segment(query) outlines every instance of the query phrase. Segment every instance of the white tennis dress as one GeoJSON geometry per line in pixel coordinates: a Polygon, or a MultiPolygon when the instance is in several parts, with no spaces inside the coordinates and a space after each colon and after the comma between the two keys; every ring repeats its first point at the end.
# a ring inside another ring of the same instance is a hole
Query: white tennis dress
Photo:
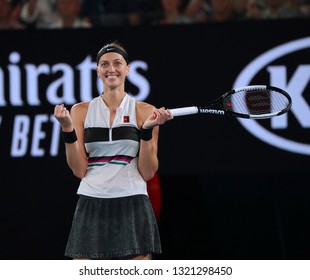
{"type": "Polygon", "coordinates": [[[85,139],[84,139],[86,150],[89,156],[86,176],[82,179],[78,190],[78,194],[102,198],[112,198],[143,194],[147,195],[147,188],[146,183],[138,171],[137,166],[137,158],[140,143],[139,132],[136,119],[135,99],[127,94],[126,94],[117,110],[112,126],[110,128],[110,111],[101,97],[95,98],[90,102],[84,125],[85,139]]]}

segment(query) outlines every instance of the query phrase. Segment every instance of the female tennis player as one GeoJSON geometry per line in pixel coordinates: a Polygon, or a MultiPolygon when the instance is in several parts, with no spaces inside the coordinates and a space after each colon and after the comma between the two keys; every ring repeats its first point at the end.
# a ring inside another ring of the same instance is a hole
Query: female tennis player
{"type": "Polygon", "coordinates": [[[137,101],[125,92],[125,80],[130,70],[127,52],[117,41],[105,45],[97,54],[97,74],[103,83],[103,93],[89,102],[76,103],[69,112],[63,104],[54,106],[54,115],[61,125],[62,135],[65,143],[67,163],[75,175],[81,179],[77,192],[79,196],[64,256],[75,259],[151,259],[153,254],[161,253],[161,247],[160,238],[156,221],[150,200],[147,193],[146,181],[150,180],[158,169],[158,142],[159,126],[164,124],[173,117],[170,111],[163,108],[158,109],[147,103],[137,101]]]}

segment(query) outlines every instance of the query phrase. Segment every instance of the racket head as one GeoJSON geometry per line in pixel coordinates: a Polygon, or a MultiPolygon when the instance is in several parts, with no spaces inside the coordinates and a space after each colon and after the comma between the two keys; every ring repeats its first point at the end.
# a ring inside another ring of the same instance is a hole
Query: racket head
{"type": "Polygon", "coordinates": [[[242,118],[257,119],[266,119],[284,114],[290,110],[292,105],[292,100],[289,94],[283,90],[279,88],[273,86],[261,85],[253,85],[233,89],[222,96],[219,100],[224,111],[229,114],[242,118]]]}

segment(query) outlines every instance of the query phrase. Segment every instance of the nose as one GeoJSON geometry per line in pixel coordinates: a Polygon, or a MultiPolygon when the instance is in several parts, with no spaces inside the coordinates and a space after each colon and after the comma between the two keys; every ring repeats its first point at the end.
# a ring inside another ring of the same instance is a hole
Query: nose
{"type": "Polygon", "coordinates": [[[108,72],[114,72],[114,68],[115,69],[113,65],[114,64],[110,64],[107,69],[108,72]]]}

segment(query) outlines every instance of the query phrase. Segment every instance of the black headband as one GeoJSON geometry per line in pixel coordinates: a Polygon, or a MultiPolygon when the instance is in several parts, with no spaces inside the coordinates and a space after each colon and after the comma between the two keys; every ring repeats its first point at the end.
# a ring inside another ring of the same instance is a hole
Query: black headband
{"type": "Polygon", "coordinates": [[[115,52],[123,56],[123,57],[127,63],[128,65],[129,61],[128,56],[126,52],[119,48],[115,47],[110,47],[108,46],[103,48],[98,52],[97,56],[96,61],[97,59],[97,66],[98,64],[100,59],[105,53],[114,52],[115,52]]]}

